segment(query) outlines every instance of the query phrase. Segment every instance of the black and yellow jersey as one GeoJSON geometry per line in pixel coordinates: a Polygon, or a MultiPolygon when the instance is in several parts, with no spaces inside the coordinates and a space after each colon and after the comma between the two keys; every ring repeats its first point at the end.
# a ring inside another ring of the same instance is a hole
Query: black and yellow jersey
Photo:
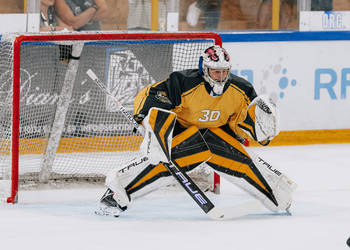
{"type": "Polygon", "coordinates": [[[141,90],[137,95],[134,101],[134,115],[143,114],[145,117],[151,107],[157,107],[173,111],[177,114],[177,120],[183,127],[187,128],[193,125],[201,129],[219,127],[228,124],[235,133],[245,137],[242,133],[241,127],[248,132],[255,139],[254,122],[254,118],[249,116],[247,109],[252,100],[257,96],[252,84],[244,79],[230,73],[229,78],[225,85],[223,94],[219,96],[214,96],[210,95],[211,87],[204,79],[197,69],[188,69],[190,70],[179,71],[171,73],[168,79],[163,81],[152,84],[141,90]]]}

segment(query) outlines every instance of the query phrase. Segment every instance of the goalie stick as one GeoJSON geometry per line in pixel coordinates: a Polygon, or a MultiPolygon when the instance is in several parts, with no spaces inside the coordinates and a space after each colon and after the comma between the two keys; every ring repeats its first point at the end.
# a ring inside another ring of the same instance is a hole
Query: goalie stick
{"type": "MultiPolygon", "coordinates": [[[[186,173],[181,171],[177,165],[177,164],[172,161],[169,154],[161,144],[161,146],[169,162],[164,164],[168,170],[179,183],[193,199],[206,214],[211,218],[217,220],[224,220],[241,217],[258,211],[261,207],[260,202],[257,200],[248,201],[248,202],[230,207],[221,208],[217,208],[186,173]]],[[[145,134],[143,127],[138,124],[134,119],[130,113],[128,113],[121,103],[117,99],[106,87],[105,85],[90,68],[86,73],[101,90],[113,100],[118,107],[120,111],[133,125],[141,135],[145,134]]]]}

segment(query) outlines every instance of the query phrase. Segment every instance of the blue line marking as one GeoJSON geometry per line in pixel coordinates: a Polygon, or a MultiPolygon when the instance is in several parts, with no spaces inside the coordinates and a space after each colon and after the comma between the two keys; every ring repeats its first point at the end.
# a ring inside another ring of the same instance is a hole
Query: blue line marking
{"type": "Polygon", "coordinates": [[[219,32],[219,34],[222,38],[222,42],[272,42],[295,41],[331,41],[350,40],[350,31],[320,31],[310,32],[288,31],[260,31],[253,32],[243,31],[241,32],[219,32]]]}

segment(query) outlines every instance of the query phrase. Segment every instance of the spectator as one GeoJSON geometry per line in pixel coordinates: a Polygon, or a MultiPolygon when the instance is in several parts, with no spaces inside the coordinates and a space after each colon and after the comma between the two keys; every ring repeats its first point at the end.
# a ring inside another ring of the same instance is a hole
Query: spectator
{"type": "Polygon", "coordinates": [[[311,0],[311,11],[331,11],[333,8],[333,0],[311,0]]]}
{"type": "Polygon", "coordinates": [[[220,20],[221,8],[221,6],[222,0],[196,0],[198,1],[194,2],[189,6],[186,19],[188,24],[193,27],[197,25],[200,16],[203,11],[204,23],[204,29],[207,30],[214,30],[218,29],[218,25],[220,20]]]}
{"type": "Polygon", "coordinates": [[[40,11],[40,31],[44,32],[45,31],[61,31],[65,29],[68,30],[72,30],[72,27],[64,23],[61,19],[57,17],[54,6],[55,2],[55,0],[41,0],[40,11]]]}
{"type": "Polygon", "coordinates": [[[107,5],[105,0],[56,0],[56,9],[59,16],[63,21],[72,26],[74,30],[80,31],[87,30],[101,30],[100,21],[104,19],[108,16],[108,12],[107,5]]]}
{"type": "Polygon", "coordinates": [[[260,29],[268,29],[271,21],[272,15],[272,0],[262,0],[262,1],[259,7],[257,15],[257,28],[260,29]]]}
{"type": "MultiPolygon", "coordinates": [[[[272,0],[262,0],[262,1],[259,7],[257,17],[257,28],[260,29],[270,29],[271,27],[272,13],[272,0]]],[[[297,0],[281,0],[280,11],[280,26],[279,24],[280,29],[287,29],[290,22],[291,22],[291,18],[293,14],[293,7],[296,1],[297,0]]]]}

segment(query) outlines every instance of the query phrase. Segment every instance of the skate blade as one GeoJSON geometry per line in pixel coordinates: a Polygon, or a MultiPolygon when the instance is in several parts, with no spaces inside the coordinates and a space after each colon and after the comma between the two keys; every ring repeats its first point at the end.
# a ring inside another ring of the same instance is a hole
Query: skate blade
{"type": "Polygon", "coordinates": [[[120,212],[117,208],[111,207],[100,207],[94,212],[96,215],[103,216],[108,216],[115,217],[119,217],[120,213],[120,212]]]}

